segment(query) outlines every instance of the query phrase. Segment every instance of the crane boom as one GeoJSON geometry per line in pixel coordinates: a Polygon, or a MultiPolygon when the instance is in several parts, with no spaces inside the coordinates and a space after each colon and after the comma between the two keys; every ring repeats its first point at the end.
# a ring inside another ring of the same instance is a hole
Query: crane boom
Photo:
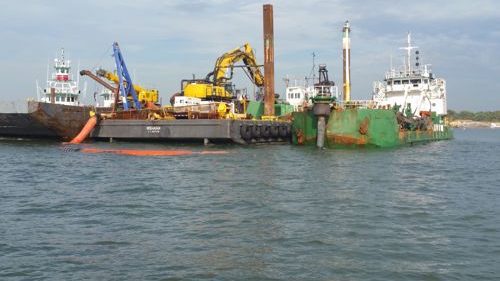
{"type": "MultiPolygon", "coordinates": [[[[133,84],[134,89],[138,95],[138,99],[142,102],[143,101],[148,102],[157,103],[159,98],[159,91],[156,89],[146,89],[137,84],[133,84]]],[[[118,85],[120,83],[119,78],[117,75],[111,72],[107,71],[103,69],[98,69],[96,72],[97,75],[115,83],[118,85]]]]}
{"type": "Polygon", "coordinates": [[[131,106],[129,105],[128,96],[132,96],[133,101],[136,109],[139,110],[141,109],[141,103],[139,102],[137,94],[135,90],[132,86],[133,84],[118,44],[117,42],[113,42],[113,55],[115,59],[119,81],[118,86],[120,90],[122,96],[123,104],[123,109],[128,110],[131,106]]]}

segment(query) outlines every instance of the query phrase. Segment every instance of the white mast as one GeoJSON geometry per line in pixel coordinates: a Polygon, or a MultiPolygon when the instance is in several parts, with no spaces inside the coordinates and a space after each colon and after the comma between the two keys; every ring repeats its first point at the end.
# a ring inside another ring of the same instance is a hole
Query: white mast
{"type": "Polygon", "coordinates": [[[405,62],[406,66],[406,70],[408,75],[412,74],[411,73],[411,51],[414,49],[419,48],[416,46],[412,46],[411,43],[411,34],[412,33],[408,32],[407,37],[407,47],[401,47],[400,49],[406,50],[407,52],[407,61],[405,62]]]}

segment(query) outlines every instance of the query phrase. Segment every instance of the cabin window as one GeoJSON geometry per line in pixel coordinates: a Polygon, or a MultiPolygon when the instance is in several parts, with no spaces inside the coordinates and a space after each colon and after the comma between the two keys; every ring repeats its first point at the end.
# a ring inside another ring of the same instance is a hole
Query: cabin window
{"type": "Polygon", "coordinates": [[[394,80],[394,84],[397,85],[401,84],[401,80],[394,80]]]}
{"type": "Polygon", "coordinates": [[[403,80],[402,83],[405,84],[409,84],[409,80],[403,80]]]}
{"type": "Polygon", "coordinates": [[[423,81],[426,85],[428,83],[428,79],[424,79],[423,81]]]}
{"type": "Polygon", "coordinates": [[[390,85],[388,86],[392,85],[392,81],[390,79],[388,82],[387,80],[387,85],[390,85]]]}
{"type": "Polygon", "coordinates": [[[421,83],[421,80],[419,79],[415,79],[411,80],[412,85],[413,84],[417,84],[421,83]]]}

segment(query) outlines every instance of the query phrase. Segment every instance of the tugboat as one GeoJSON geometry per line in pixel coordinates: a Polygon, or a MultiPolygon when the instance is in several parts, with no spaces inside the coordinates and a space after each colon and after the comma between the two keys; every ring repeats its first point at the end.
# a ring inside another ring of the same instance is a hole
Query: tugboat
{"type": "MultiPolygon", "coordinates": [[[[292,135],[292,143],[302,145],[315,145],[320,148],[351,147],[391,147],[422,142],[450,139],[454,136],[446,123],[446,96],[444,79],[435,79],[426,66],[423,71],[417,69],[413,70],[409,66],[410,58],[404,71],[386,76],[386,84],[378,83],[376,87],[377,91],[375,97],[371,100],[351,100],[350,87],[350,23],[346,22],[343,29],[343,99],[339,100],[331,93],[325,92],[312,100],[313,105],[307,107],[301,112],[293,112],[292,135]]],[[[413,48],[408,36],[408,45],[406,49],[410,52],[413,48]]]]}
{"type": "Polygon", "coordinates": [[[27,105],[27,112],[18,112],[0,113],[0,136],[35,138],[41,137],[52,138],[61,138],[65,139],[74,137],[81,129],[88,118],[89,113],[94,107],[83,105],[80,101],[81,92],[79,86],[79,81],[74,81],[71,71],[71,61],[65,58],[64,49],[61,48],[60,57],[54,59],[53,71],[44,89],[38,89],[40,97],[38,101],[32,100],[28,100],[27,105]]]}

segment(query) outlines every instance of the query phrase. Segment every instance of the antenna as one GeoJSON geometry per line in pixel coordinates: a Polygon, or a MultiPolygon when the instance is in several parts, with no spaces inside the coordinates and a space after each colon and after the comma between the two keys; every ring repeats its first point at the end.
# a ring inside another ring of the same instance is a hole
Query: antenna
{"type": "Polygon", "coordinates": [[[306,81],[312,78],[312,82],[314,85],[315,81],[315,72],[316,74],[315,69],[316,68],[315,59],[316,55],[314,51],[312,54],[312,66],[313,64],[311,71],[309,75],[309,79],[308,77],[306,77],[306,81]]]}
{"type": "MultiPolygon", "coordinates": [[[[83,99],[86,100],[87,98],[87,81],[84,81],[84,86],[83,95],[83,99]]],[[[81,101],[82,100],[79,100],[79,104],[81,101]]]]}
{"type": "Polygon", "coordinates": [[[80,72],[80,60],[78,60],[77,73],[77,85],[78,91],[80,86],[79,82],[80,78],[80,75],[78,75],[80,72]]]}
{"type": "Polygon", "coordinates": [[[313,62],[313,68],[312,70],[313,74],[312,78],[313,76],[313,83],[315,83],[315,72],[316,74],[315,69],[316,68],[315,59],[316,55],[314,51],[312,54],[313,62]]]}
{"type": "Polygon", "coordinates": [[[392,73],[393,70],[393,55],[391,51],[390,56],[390,69],[392,73]]]}
{"type": "Polygon", "coordinates": [[[50,63],[50,59],[48,59],[47,67],[46,76],[46,80],[47,82],[45,83],[48,83],[49,79],[49,73],[50,63]]]}
{"type": "Polygon", "coordinates": [[[39,87],[38,80],[36,80],[36,88],[37,100],[40,101],[40,93],[38,92],[40,92],[39,88],[40,89],[39,87]]]}
{"type": "Polygon", "coordinates": [[[409,31],[407,34],[407,47],[401,47],[400,49],[406,50],[407,52],[407,56],[405,64],[407,73],[410,74],[411,72],[411,50],[418,48],[417,46],[412,46],[411,43],[411,34],[409,31]]]}

